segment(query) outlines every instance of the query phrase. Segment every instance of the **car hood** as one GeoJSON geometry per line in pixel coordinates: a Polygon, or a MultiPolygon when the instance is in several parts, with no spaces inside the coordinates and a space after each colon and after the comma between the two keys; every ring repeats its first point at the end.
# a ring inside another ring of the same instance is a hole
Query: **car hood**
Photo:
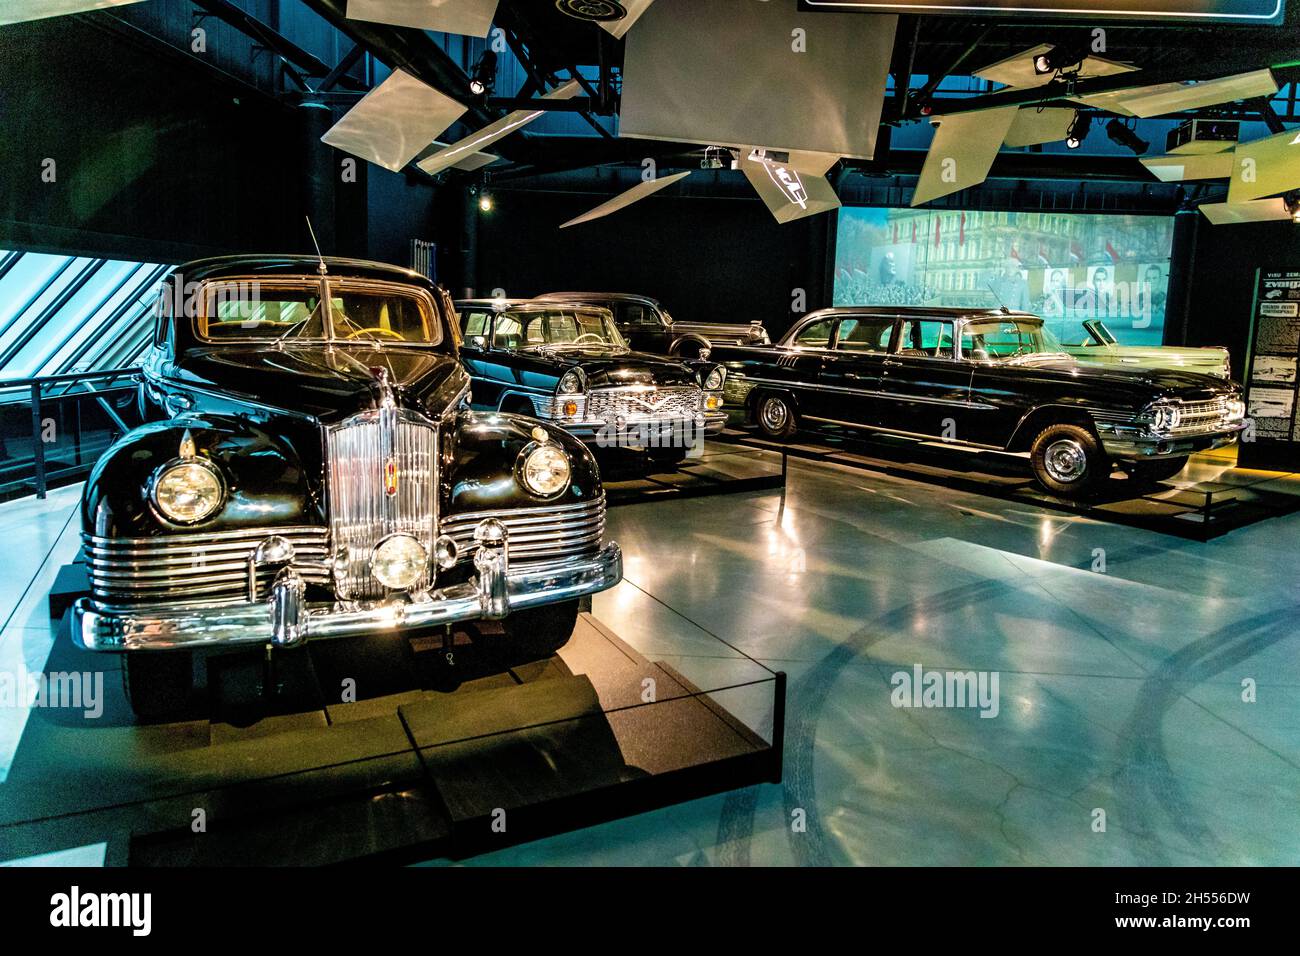
{"type": "Polygon", "coordinates": [[[695,373],[680,362],[649,354],[634,351],[616,352],[607,350],[565,349],[550,351],[533,351],[528,353],[560,370],[577,367],[585,374],[589,387],[593,388],[642,385],[667,386],[698,385],[695,373]]]}
{"type": "Polygon", "coordinates": [[[469,379],[454,355],[430,349],[341,345],[254,347],[216,347],[186,352],[169,374],[179,383],[222,393],[231,398],[287,412],[310,416],[325,422],[340,420],[362,410],[375,407],[379,394],[379,369],[383,369],[399,404],[435,419],[456,401],[469,379]]]}
{"type": "Polygon", "coordinates": [[[1091,363],[1081,360],[1063,358],[1048,362],[1023,363],[1013,367],[1027,378],[1044,371],[1055,376],[1065,375],[1083,384],[1089,384],[1112,389],[1149,394],[1151,398],[1168,397],[1191,401],[1207,400],[1234,390],[1234,386],[1219,378],[1195,372],[1158,368],[1135,368],[1091,363]]]}

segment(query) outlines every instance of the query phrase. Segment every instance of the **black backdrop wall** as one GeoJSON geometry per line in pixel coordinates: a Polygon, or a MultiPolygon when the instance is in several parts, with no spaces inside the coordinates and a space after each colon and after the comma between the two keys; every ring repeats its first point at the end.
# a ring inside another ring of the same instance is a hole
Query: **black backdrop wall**
{"type": "Polygon", "coordinates": [[[1241,379],[1245,376],[1245,356],[1249,335],[1255,276],[1258,268],[1300,268],[1300,227],[1288,222],[1277,222],[1214,227],[1198,213],[1193,217],[1187,266],[1186,345],[1225,345],[1231,352],[1234,378],[1241,379]]]}
{"type": "Polygon", "coordinates": [[[796,316],[791,306],[802,303],[804,312],[829,304],[827,267],[834,216],[820,215],[780,226],[757,199],[654,196],[603,219],[559,230],[559,224],[589,209],[608,197],[597,195],[494,190],[494,211],[478,216],[477,292],[484,296],[501,287],[509,295],[529,295],[561,290],[636,292],[660,299],[675,317],[682,320],[743,321],[762,319],[772,335],[782,332],[796,316]],[[804,290],[800,303],[795,302],[797,290],[804,290]]]}

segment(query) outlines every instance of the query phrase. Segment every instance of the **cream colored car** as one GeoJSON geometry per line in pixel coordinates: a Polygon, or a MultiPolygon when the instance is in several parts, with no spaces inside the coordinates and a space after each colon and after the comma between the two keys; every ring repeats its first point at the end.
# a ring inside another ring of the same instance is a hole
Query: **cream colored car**
{"type": "Polygon", "coordinates": [[[1156,368],[1189,371],[1225,379],[1230,379],[1230,362],[1228,350],[1220,347],[1128,346],[1118,344],[1112,332],[1099,319],[1091,319],[1082,323],[1089,337],[1080,344],[1064,343],[1064,351],[1082,361],[1131,368],[1156,368]]]}

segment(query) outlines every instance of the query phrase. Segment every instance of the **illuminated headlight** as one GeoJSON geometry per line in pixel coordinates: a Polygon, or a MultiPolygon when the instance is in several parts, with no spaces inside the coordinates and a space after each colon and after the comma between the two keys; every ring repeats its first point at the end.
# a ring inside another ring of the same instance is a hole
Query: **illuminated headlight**
{"type": "Polygon", "coordinates": [[[1181,420],[1181,410],[1175,405],[1154,405],[1151,410],[1153,428],[1160,432],[1171,430],[1177,427],[1181,420]]]}
{"type": "Polygon", "coordinates": [[[375,547],[371,557],[371,570],[374,578],[387,588],[395,590],[407,590],[420,581],[428,564],[428,555],[419,541],[409,534],[394,534],[385,538],[375,547]]]}
{"type": "Polygon", "coordinates": [[[153,484],[152,495],[155,506],[166,517],[175,522],[186,524],[198,522],[212,515],[224,504],[225,492],[222,480],[212,465],[200,460],[186,460],[164,466],[156,475],[153,484]]]}
{"type": "Polygon", "coordinates": [[[549,497],[557,494],[565,488],[569,482],[571,471],[568,457],[559,445],[550,442],[536,445],[525,451],[521,457],[519,473],[524,485],[532,492],[540,496],[549,497]]]}
{"type": "Polygon", "coordinates": [[[712,391],[720,390],[723,386],[725,378],[725,369],[720,366],[716,366],[705,379],[703,386],[705,390],[712,391]]]}
{"type": "Polygon", "coordinates": [[[1231,398],[1225,404],[1225,412],[1228,420],[1238,420],[1245,417],[1246,408],[1245,402],[1239,398],[1231,398]]]}
{"type": "Polygon", "coordinates": [[[557,390],[558,394],[565,395],[579,394],[584,391],[585,382],[582,373],[576,369],[572,369],[564,373],[558,383],[557,390]]]}

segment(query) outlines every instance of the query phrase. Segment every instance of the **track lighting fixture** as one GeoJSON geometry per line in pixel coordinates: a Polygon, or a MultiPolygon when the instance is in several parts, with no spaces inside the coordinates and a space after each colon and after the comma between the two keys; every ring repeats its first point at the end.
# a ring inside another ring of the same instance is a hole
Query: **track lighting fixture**
{"type": "Polygon", "coordinates": [[[1078,149],[1087,136],[1090,130],[1092,120],[1091,115],[1082,111],[1076,111],[1075,116],[1067,132],[1066,143],[1068,149],[1078,149]]]}
{"type": "Polygon", "coordinates": [[[1106,132],[1111,141],[1128,149],[1137,155],[1143,155],[1149,148],[1149,143],[1137,136],[1135,130],[1116,118],[1109,121],[1106,127],[1106,132]]]}
{"type": "Polygon", "coordinates": [[[469,86],[472,93],[477,96],[482,96],[492,91],[495,86],[497,67],[497,54],[489,48],[484,50],[473,68],[469,86]]]}

